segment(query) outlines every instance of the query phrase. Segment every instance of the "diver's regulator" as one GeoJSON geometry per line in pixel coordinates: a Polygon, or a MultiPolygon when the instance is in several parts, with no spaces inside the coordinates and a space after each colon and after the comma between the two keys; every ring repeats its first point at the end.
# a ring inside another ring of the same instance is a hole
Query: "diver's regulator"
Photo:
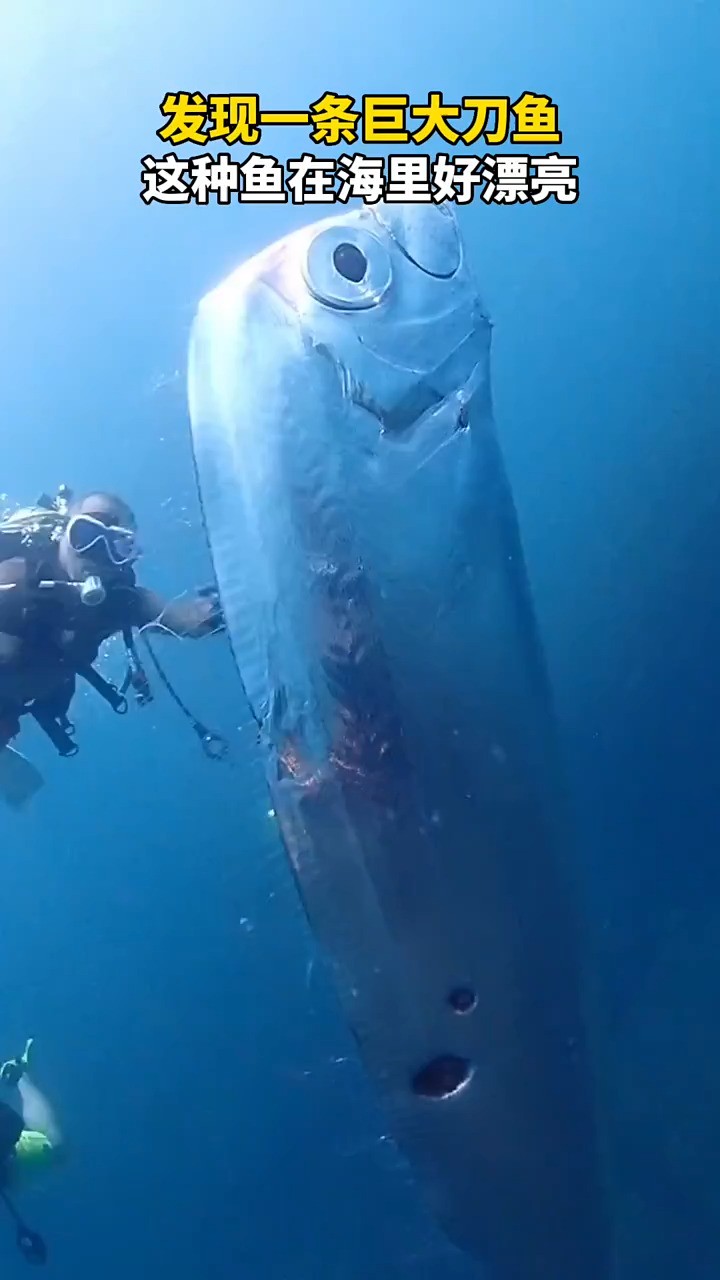
{"type": "Polygon", "coordinates": [[[102,604],[106,598],[106,590],[100,578],[95,575],[90,575],[82,581],[42,580],[37,584],[38,590],[49,591],[61,591],[66,588],[76,591],[82,603],[90,607],[95,607],[102,604]]]}
{"type": "Polygon", "coordinates": [[[102,604],[106,598],[106,590],[100,578],[96,575],[88,575],[78,586],[80,599],[83,604],[91,607],[95,607],[102,604]]]}

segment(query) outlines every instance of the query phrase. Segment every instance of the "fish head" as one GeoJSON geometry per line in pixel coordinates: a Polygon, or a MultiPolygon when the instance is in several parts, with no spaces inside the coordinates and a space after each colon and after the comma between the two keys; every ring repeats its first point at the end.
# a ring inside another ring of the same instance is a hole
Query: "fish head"
{"type": "Polygon", "coordinates": [[[297,441],[309,431],[320,435],[319,410],[328,417],[333,452],[345,454],[351,467],[362,457],[375,459],[374,480],[382,480],[383,458],[409,453],[415,466],[432,451],[442,433],[467,426],[468,404],[487,378],[490,323],[466,262],[456,217],[450,206],[380,204],[324,220],[294,232],[241,266],[202,302],[193,338],[193,359],[201,348],[211,348],[216,375],[212,380],[217,398],[233,397],[236,412],[243,403],[249,423],[262,423],[265,432],[274,421],[281,434],[297,441]],[[273,418],[277,397],[287,400],[282,418],[273,418]],[[350,429],[341,433],[339,427],[350,419],[350,429]],[[309,408],[316,410],[309,425],[309,408]]]}
{"type": "Polygon", "coordinates": [[[490,325],[466,265],[456,217],[448,206],[381,205],[327,220],[286,239],[265,279],[297,319],[316,358],[330,363],[334,369],[339,408],[354,420],[353,431],[335,447],[373,457],[381,469],[383,457],[404,448],[418,462],[437,442],[430,427],[442,419],[441,431],[466,425],[464,411],[482,376],[490,325]]]}

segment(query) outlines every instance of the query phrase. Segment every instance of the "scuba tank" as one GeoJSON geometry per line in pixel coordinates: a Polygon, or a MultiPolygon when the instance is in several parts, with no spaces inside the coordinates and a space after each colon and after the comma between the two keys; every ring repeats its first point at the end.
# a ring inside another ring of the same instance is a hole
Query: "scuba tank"
{"type": "Polygon", "coordinates": [[[0,520],[0,559],[7,559],[36,547],[59,541],[69,517],[69,507],[72,500],[72,491],[63,485],[59,489],[54,499],[43,493],[35,506],[20,508],[0,520]]]}

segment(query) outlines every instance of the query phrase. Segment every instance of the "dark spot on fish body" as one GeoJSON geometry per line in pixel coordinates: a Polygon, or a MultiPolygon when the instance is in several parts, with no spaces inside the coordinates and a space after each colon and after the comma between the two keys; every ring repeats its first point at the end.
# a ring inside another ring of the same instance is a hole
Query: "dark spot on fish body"
{"type": "Polygon", "coordinates": [[[465,1015],[471,1012],[476,1008],[477,1002],[477,994],[472,988],[464,986],[459,986],[452,988],[448,995],[448,1003],[455,1013],[461,1015],[465,1015]]]}
{"type": "Polygon", "coordinates": [[[432,1059],[413,1074],[411,1084],[413,1092],[418,1096],[437,1101],[447,1099],[460,1091],[472,1079],[473,1067],[470,1060],[453,1054],[442,1054],[432,1059]]]}

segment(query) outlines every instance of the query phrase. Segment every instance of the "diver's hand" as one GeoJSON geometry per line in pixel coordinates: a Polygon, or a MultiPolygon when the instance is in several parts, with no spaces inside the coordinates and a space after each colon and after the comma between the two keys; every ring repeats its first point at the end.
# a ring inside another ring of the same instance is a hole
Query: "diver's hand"
{"type": "Polygon", "coordinates": [[[215,585],[200,588],[197,594],[196,606],[203,634],[207,634],[226,630],[226,625],[218,591],[215,585]]]}
{"type": "Polygon", "coordinates": [[[136,608],[134,623],[141,628],[145,627],[187,638],[201,638],[226,628],[217,590],[213,587],[204,587],[189,597],[183,597],[167,602],[156,594],[143,588],[135,589],[136,608]]]}
{"type": "Polygon", "coordinates": [[[171,602],[163,611],[159,620],[178,635],[190,638],[202,638],[226,629],[217,593],[213,588],[204,588],[191,597],[171,602]]]}
{"type": "Polygon", "coordinates": [[[16,1087],[23,1077],[29,1066],[29,1056],[33,1043],[33,1039],[28,1039],[23,1055],[20,1057],[8,1060],[0,1066],[0,1080],[10,1087],[16,1087]]]}

